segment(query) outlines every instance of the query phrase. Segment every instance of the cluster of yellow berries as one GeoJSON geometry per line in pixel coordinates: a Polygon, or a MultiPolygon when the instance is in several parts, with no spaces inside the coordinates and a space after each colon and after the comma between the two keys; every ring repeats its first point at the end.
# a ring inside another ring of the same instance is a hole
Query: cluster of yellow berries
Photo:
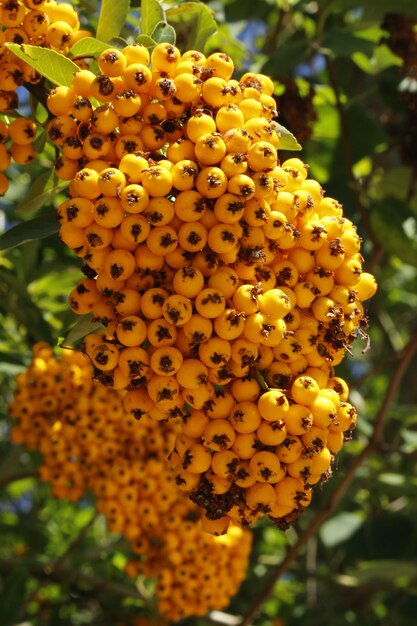
{"type": "Polygon", "coordinates": [[[9,168],[12,159],[17,165],[27,165],[34,159],[36,154],[34,149],[33,144],[37,131],[36,123],[31,119],[24,117],[18,117],[9,124],[5,121],[0,119],[0,196],[5,194],[9,185],[8,180],[4,172],[9,168]]]}
{"type": "Polygon", "coordinates": [[[311,486],[329,475],[334,453],[342,448],[344,436],[355,426],[356,411],[348,401],[348,386],[332,372],[358,333],[364,333],[367,324],[362,302],[372,296],[377,286],[372,275],[362,271],[359,236],[335,199],[326,196],[317,181],[308,178],[308,168],[300,159],[278,160],[279,137],[273,119],[276,114],[272,80],[261,74],[247,73],[238,81],[233,79],[233,63],[227,55],[216,52],[207,58],[198,51],[181,52],[171,44],[158,44],[151,54],[140,44],[104,51],[98,59],[100,76],[85,69],[75,74],[70,88],[56,88],[48,98],[49,108],[56,116],[49,125],[49,136],[63,152],[57,173],[70,178],[69,197],[59,208],[61,239],[85,260],[85,277],[69,296],[70,306],[79,314],[91,312],[106,328],[85,338],[84,349],[94,367],[94,377],[104,385],[128,391],[123,401],[126,413],[138,419],[146,414],[158,420],[181,416],[183,423],[171,461],[178,485],[191,494],[192,501],[203,507],[216,532],[225,532],[230,522],[246,526],[266,513],[284,527],[310,504],[311,486]]]}
{"type": "Polygon", "coordinates": [[[225,607],[245,576],[251,544],[251,533],[232,527],[227,535],[215,537],[205,532],[205,524],[212,525],[178,489],[169,467],[167,458],[174,445],[179,426],[174,420],[164,425],[145,417],[140,423],[124,412],[123,401],[124,392],[108,389],[92,382],[92,369],[87,359],[77,351],[63,351],[60,360],[56,359],[50,347],[44,344],[34,346],[34,357],[28,369],[16,378],[17,387],[10,408],[10,416],[16,421],[11,434],[12,441],[41,452],[44,460],[39,473],[42,480],[50,483],[55,497],[79,500],[88,488],[96,495],[98,511],[106,516],[109,530],[122,533],[130,542],[134,553],[141,556],[141,561],[131,561],[126,568],[130,575],[144,574],[156,578],[160,612],[173,620],[195,614],[205,614],[209,609],[225,607]]]}
{"type": "MultiPolygon", "coordinates": [[[[70,3],[59,3],[54,0],[0,0],[0,116],[12,113],[19,105],[17,89],[23,85],[33,85],[42,81],[42,76],[29,65],[8,50],[6,43],[28,44],[51,48],[63,54],[67,53],[70,48],[77,40],[90,34],[86,31],[81,30],[77,12],[70,3]]],[[[18,165],[25,165],[31,162],[35,156],[33,143],[37,130],[35,122],[26,118],[17,118],[9,125],[7,116],[3,121],[0,117],[0,196],[7,192],[9,182],[3,172],[9,167],[11,159],[18,165]],[[12,144],[7,148],[5,142],[9,136],[12,144]]]]}

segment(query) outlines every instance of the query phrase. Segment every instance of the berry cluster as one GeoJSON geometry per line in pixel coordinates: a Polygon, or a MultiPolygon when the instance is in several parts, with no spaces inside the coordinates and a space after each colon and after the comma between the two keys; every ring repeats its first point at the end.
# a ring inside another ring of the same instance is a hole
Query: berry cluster
{"type": "MultiPolygon", "coordinates": [[[[251,546],[251,533],[236,526],[230,527],[227,533],[220,536],[214,536],[202,531],[190,514],[189,506],[182,503],[173,508],[167,516],[161,516],[160,534],[152,540],[160,538],[162,546],[150,550],[147,561],[130,561],[125,569],[129,575],[143,574],[156,578],[157,582],[158,608],[161,614],[167,616],[175,622],[191,615],[204,616],[209,607],[219,609],[227,607],[231,598],[237,591],[246,574],[251,546]]],[[[140,551],[142,541],[148,542],[148,535],[136,541],[140,551]]]]}
{"type": "Polygon", "coordinates": [[[85,260],[85,276],[69,297],[70,306],[79,314],[91,312],[106,328],[85,338],[84,349],[94,367],[95,378],[106,386],[128,390],[123,402],[127,414],[137,419],[147,414],[158,420],[182,416],[183,424],[171,459],[177,482],[224,532],[231,522],[246,525],[268,513],[283,526],[306,508],[311,498],[311,485],[329,475],[333,454],[341,448],[344,436],[354,427],[356,412],[347,401],[348,386],[332,372],[358,333],[364,333],[366,319],[362,303],[377,289],[373,276],[362,271],[359,236],[337,201],[325,196],[318,182],[308,178],[308,168],[300,159],[278,160],[279,137],[274,126],[275,104],[271,79],[260,74],[247,73],[238,81],[234,80],[231,58],[218,52],[206,58],[197,51],[180,52],[171,44],[160,44],[150,53],[140,45],[108,50],[99,57],[100,76],[84,70],[75,74],[71,88],[58,88],[49,97],[50,110],[58,116],[49,125],[50,138],[62,149],[62,167],[71,179],[69,197],[59,208],[61,239],[85,260]]]}
{"type": "Polygon", "coordinates": [[[134,553],[141,556],[141,561],[131,561],[126,569],[130,575],[141,573],[156,578],[160,612],[173,620],[196,614],[205,614],[208,609],[225,607],[245,576],[251,543],[251,533],[233,528],[222,538],[209,535],[204,531],[217,532],[214,523],[200,515],[196,507],[177,488],[166,458],[174,446],[178,425],[173,421],[163,425],[147,417],[139,423],[131,416],[126,416],[123,407],[123,392],[107,389],[91,382],[92,371],[88,360],[77,351],[64,351],[58,361],[49,346],[39,343],[34,349],[34,358],[26,372],[17,376],[14,399],[10,406],[10,415],[17,421],[12,430],[12,441],[42,452],[43,464],[39,471],[42,480],[50,482],[54,496],[77,501],[89,489],[96,495],[98,511],[106,516],[109,530],[122,533],[130,542],[134,553]]]}
{"type": "MultiPolygon", "coordinates": [[[[81,30],[77,12],[70,3],[59,3],[54,0],[1,0],[0,5],[0,114],[7,114],[17,109],[19,102],[17,90],[21,87],[34,85],[42,81],[42,76],[26,63],[9,51],[5,44],[8,42],[22,44],[28,44],[51,48],[63,54],[67,53],[70,48],[77,40],[90,34],[86,31],[81,30]]],[[[8,188],[8,180],[3,173],[9,166],[11,158],[17,165],[25,165],[31,162],[35,156],[33,143],[37,130],[35,122],[26,118],[17,118],[8,126],[8,121],[0,119],[0,196],[5,194],[8,188]],[[7,147],[3,145],[9,136],[12,144],[7,147]]]]}

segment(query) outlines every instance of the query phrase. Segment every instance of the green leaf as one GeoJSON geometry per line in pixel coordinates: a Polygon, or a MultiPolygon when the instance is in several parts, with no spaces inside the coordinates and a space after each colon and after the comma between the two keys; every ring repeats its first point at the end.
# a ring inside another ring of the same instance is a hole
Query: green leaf
{"type": "Polygon", "coordinates": [[[356,7],[363,11],[363,17],[367,19],[374,19],[381,21],[385,14],[392,12],[417,17],[417,4],[408,0],[368,0],[364,3],[359,0],[319,0],[319,4],[321,8],[326,10],[326,14],[332,11],[347,11],[356,7]]]}
{"type": "Polygon", "coordinates": [[[388,560],[376,559],[378,560],[366,561],[359,564],[358,568],[350,572],[349,573],[356,577],[359,580],[360,584],[368,584],[371,582],[379,580],[392,582],[396,579],[404,577],[409,578],[415,578],[417,575],[417,564],[413,562],[387,559],[388,560]]]}
{"type": "Polygon", "coordinates": [[[323,524],[320,530],[320,537],[324,545],[331,548],[349,539],[358,529],[363,523],[358,514],[347,512],[343,512],[336,515],[323,524]]]}
{"type": "Polygon", "coordinates": [[[33,183],[30,187],[26,196],[20,201],[15,210],[19,214],[34,213],[37,211],[54,197],[57,192],[65,189],[68,185],[68,181],[62,181],[57,182],[53,172],[48,171],[41,174],[33,183]]]}
{"type": "Polygon", "coordinates": [[[3,250],[21,245],[27,242],[47,237],[59,231],[59,225],[56,218],[56,214],[55,210],[51,210],[38,217],[19,224],[6,232],[0,237],[0,250],[3,250]]]}
{"type": "Polygon", "coordinates": [[[386,13],[395,12],[393,13],[408,15],[408,16],[417,17],[417,4],[408,0],[368,0],[365,3],[351,0],[349,1],[356,6],[360,6],[364,11],[364,17],[368,19],[374,19],[381,20],[386,13]]]}
{"type": "Polygon", "coordinates": [[[136,41],[137,43],[142,45],[148,48],[152,48],[157,45],[157,42],[148,35],[142,34],[141,34],[137,37],[136,41]]]}
{"type": "Polygon", "coordinates": [[[165,12],[162,7],[158,0],[142,0],[141,7],[141,34],[150,36],[159,22],[166,22],[166,17],[165,12]]]}
{"type": "Polygon", "coordinates": [[[96,35],[97,39],[104,42],[108,42],[113,38],[119,36],[124,25],[129,11],[130,4],[130,0],[102,0],[96,35]]]}
{"type": "Polygon", "coordinates": [[[371,56],[374,48],[374,43],[368,39],[358,36],[345,28],[330,28],[325,32],[325,36],[323,46],[330,49],[336,56],[345,56],[349,57],[353,54],[359,52],[367,56],[371,56]]]}
{"type": "Polygon", "coordinates": [[[376,236],[385,250],[393,256],[398,258],[412,266],[416,266],[417,252],[417,235],[415,223],[415,219],[408,204],[396,198],[388,198],[373,205],[370,217],[372,227],[376,236]]]}
{"type": "Polygon", "coordinates": [[[27,360],[24,354],[7,352],[0,351],[0,362],[10,364],[22,366],[27,365],[27,360]]]}
{"type": "Polygon", "coordinates": [[[86,336],[103,328],[102,323],[93,320],[92,314],[88,314],[81,317],[59,342],[59,346],[72,346],[77,343],[86,336]]]}
{"type": "Polygon", "coordinates": [[[369,57],[361,51],[355,52],[352,55],[352,59],[361,70],[371,75],[375,75],[392,66],[401,66],[403,63],[402,59],[393,53],[388,46],[384,44],[375,48],[373,56],[369,57]]]}
{"type": "Polygon", "coordinates": [[[91,37],[86,37],[76,42],[69,51],[71,55],[76,57],[81,56],[87,55],[95,57],[105,50],[109,48],[108,44],[95,38],[91,37]]]}
{"type": "Polygon", "coordinates": [[[185,36],[180,40],[184,39],[186,47],[189,49],[204,50],[206,43],[210,36],[217,32],[217,24],[212,10],[204,4],[200,2],[188,2],[167,10],[167,17],[170,23],[176,28],[177,32],[184,31],[185,36]]]}
{"type": "Polygon", "coordinates": [[[15,273],[5,268],[0,267],[0,282],[2,285],[2,290],[5,308],[10,314],[14,316],[18,324],[22,324],[25,328],[29,337],[37,341],[46,341],[50,343],[53,341],[50,325],[44,320],[43,313],[38,307],[32,298],[25,284],[19,281],[15,273]]]}
{"type": "Polygon", "coordinates": [[[174,28],[169,24],[165,22],[161,21],[155,27],[151,34],[151,38],[158,43],[166,42],[175,45],[176,37],[176,33],[174,28]]]}
{"type": "Polygon", "coordinates": [[[26,568],[23,564],[16,564],[15,568],[5,577],[0,593],[0,602],[2,609],[2,622],[5,624],[11,624],[18,620],[22,598],[25,597],[26,591],[26,586],[29,581],[29,577],[26,568]]]}
{"type": "Polygon", "coordinates": [[[33,45],[24,44],[6,43],[5,45],[18,57],[27,63],[42,75],[56,85],[70,86],[74,74],[81,69],[68,58],[61,54],[53,50],[33,45]]]}
{"type": "Polygon", "coordinates": [[[40,134],[38,136],[33,143],[33,147],[36,153],[39,154],[43,152],[48,136],[46,130],[42,130],[40,134]]]}
{"type": "Polygon", "coordinates": [[[407,454],[413,454],[417,449],[417,431],[413,431],[408,429],[404,429],[400,432],[404,440],[405,444],[403,447],[403,451],[407,454]]]}
{"type": "Polygon", "coordinates": [[[112,48],[113,47],[121,50],[122,49],[128,45],[128,41],[122,37],[121,36],[117,36],[112,38],[109,42],[112,48]]]}
{"type": "Polygon", "coordinates": [[[295,136],[286,128],[280,124],[276,122],[274,122],[275,131],[276,130],[280,137],[280,141],[279,148],[280,150],[297,151],[301,150],[302,146],[298,142],[295,136]]]}
{"type": "Polygon", "coordinates": [[[303,35],[301,36],[297,34],[283,44],[277,47],[275,51],[264,64],[261,69],[262,72],[277,77],[284,77],[292,74],[294,67],[305,60],[308,43],[306,37],[303,35]]]}

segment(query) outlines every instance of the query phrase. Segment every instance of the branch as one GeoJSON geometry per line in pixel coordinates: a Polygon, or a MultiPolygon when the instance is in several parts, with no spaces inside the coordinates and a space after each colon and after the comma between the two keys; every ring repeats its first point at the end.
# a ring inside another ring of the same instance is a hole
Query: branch
{"type": "Polygon", "coordinates": [[[249,626],[265,602],[272,593],[278,580],[288,569],[290,565],[310,538],[314,536],[324,521],[328,519],[338,506],[352,482],[358,469],[373,451],[378,448],[382,437],[386,415],[404,376],[410,362],[417,351],[417,330],[403,350],[399,361],[393,373],[389,386],[375,419],[373,433],[366,446],[351,464],[344,476],[330,495],[326,505],[311,521],[308,526],[289,549],[285,557],[273,573],[260,595],[255,599],[240,622],[240,626],[249,626]]]}

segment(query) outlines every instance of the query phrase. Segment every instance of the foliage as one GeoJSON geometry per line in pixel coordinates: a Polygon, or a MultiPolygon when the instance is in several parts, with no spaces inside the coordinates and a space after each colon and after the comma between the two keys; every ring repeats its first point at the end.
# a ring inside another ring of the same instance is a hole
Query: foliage
{"type": "MultiPolygon", "coordinates": [[[[367,270],[375,272],[380,289],[369,307],[371,348],[359,343],[339,373],[351,382],[351,398],[361,414],[356,432],[337,459],[333,478],[313,497],[313,504],[301,521],[285,533],[264,523],[256,527],[251,571],[228,612],[251,620],[260,626],[296,625],[413,626],[417,603],[416,543],[417,539],[416,468],[417,436],[416,349],[417,257],[416,55],[412,64],[393,43],[400,38],[387,15],[394,12],[416,19],[417,10],[413,3],[404,1],[306,0],[233,0],[198,2],[143,0],[141,9],[135,1],[127,20],[128,2],[103,2],[100,16],[93,3],[78,2],[81,14],[97,26],[96,39],[81,40],[70,50],[70,57],[86,54],[99,55],[104,42],[136,39],[150,46],[173,38],[182,49],[204,46],[207,52],[220,49],[239,61],[241,72],[254,68],[274,77],[279,104],[292,80],[298,92],[280,112],[279,120],[296,138],[303,129],[302,156],[329,195],[343,202],[346,216],[357,224],[364,243],[367,270]],[[289,559],[285,575],[276,579],[285,554],[289,559]],[[272,592],[260,608],[260,599],[268,584],[272,592]],[[287,556],[292,546],[298,546],[293,559],[287,556]],[[213,14],[219,25],[215,34],[213,14]]],[[[122,572],[129,553],[128,544],[105,530],[103,519],[94,517],[92,501],[86,499],[77,505],[52,499],[49,489],[33,479],[40,459],[9,443],[7,413],[14,375],[26,367],[34,341],[75,342],[84,331],[78,327],[66,337],[76,318],[67,308],[66,297],[78,279],[80,262],[59,243],[52,211],[55,201],[63,198],[64,185],[49,175],[55,153],[47,141],[42,157],[29,166],[13,169],[10,190],[0,204],[5,233],[0,239],[0,454],[0,577],[1,624],[12,624],[131,624],[134,617],[153,614],[153,589],[143,580],[139,592],[122,572]]],[[[58,64],[46,48],[34,65],[53,83],[67,84],[72,61],[61,57],[58,64]]],[[[214,614],[211,619],[191,620],[189,624],[227,623],[214,614]]],[[[34,108],[41,124],[46,122],[41,106],[34,108]]],[[[19,112],[27,114],[31,105],[26,101],[19,112]]],[[[19,55],[32,55],[29,45],[19,55]]]]}

